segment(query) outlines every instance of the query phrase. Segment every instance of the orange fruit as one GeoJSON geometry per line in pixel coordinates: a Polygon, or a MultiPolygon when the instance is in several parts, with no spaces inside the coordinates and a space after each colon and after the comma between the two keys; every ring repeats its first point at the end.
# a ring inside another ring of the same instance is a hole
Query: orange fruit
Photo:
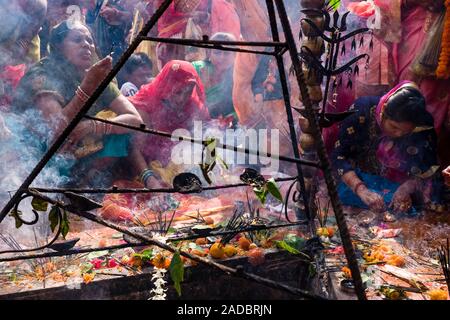
{"type": "Polygon", "coordinates": [[[351,270],[347,267],[343,267],[341,270],[343,273],[344,277],[349,279],[352,278],[351,270]]]}
{"type": "Polygon", "coordinates": [[[259,248],[254,248],[249,251],[247,255],[250,263],[254,266],[260,265],[260,264],[264,263],[265,259],[265,255],[263,250],[259,248]]]}
{"type": "Polygon", "coordinates": [[[151,262],[156,268],[160,268],[160,269],[164,268],[168,268],[170,265],[170,261],[172,260],[168,258],[161,253],[158,253],[151,261],[151,262]]]}
{"type": "Polygon", "coordinates": [[[209,253],[211,256],[212,257],[216,259],[222,259],[225,255],[224,246],[220,243],[214,243],[210,248],[209,253]]]}
{"type": "Polygon", "coordinates": [[[430,298],[430,300],[447,300],[447,292],[444,290],[434,289],[429,291],[428,294],[430,298]]]}
{"type": "Polygon", "coordinates": [[[206,252],[199,250],[198,250],[195,249],[190,252],[193,254],[201,257],[205,257],[207,254],[206,252]]]}
{"type": "Polygon", "coordinates": [[[248,238],[242,237],[241,237],[238,242],[239,243],[239,247],[244,250],[249,250],[251,244],[250,240],[246,239],[248,238]]]}
{"type": "Polygon", "coordinates": [[[98,244],[98,247],[102,248],[107,246],[107,241],[105,239],[101,239],[98,244]]]}
{"type": "Polygon", "coordinates": [[[330,238],[333,237],[334,233],[335,235],[335,231],[334,227],[327,227],[328,235],[330,238]]]}
{"type": "Polygon", "coordinates": [[[198,245],[204,245],[208,244],[208,242],[206,238],[200,238],[196,239],[195,243],[198,245]]]}
{"type": "Polygon", "coordinates": [[[209,217],[208,217],[204,218],[204,220],[205,224],[210,225],[215,223],[213,222],[215,222],[213,218],[209,217]]]}
{"type": "Polygon", "coordinates": [[[227,257],[231,257],[237,254],[237,249],[232,245],[229,244],[225,246],[224,251],[224,252],[227,257]]]}

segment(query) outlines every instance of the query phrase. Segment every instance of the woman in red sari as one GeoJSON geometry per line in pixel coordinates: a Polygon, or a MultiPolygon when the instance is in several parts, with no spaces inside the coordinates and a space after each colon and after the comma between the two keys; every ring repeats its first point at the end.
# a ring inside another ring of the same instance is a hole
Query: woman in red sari
{"type": "MultiPolygon", "coordinates": [[[[190,129],[195,121],[209,120],[209,114],[205,105],[205,94],[203,85],[195,69],[190,63],[185,61],[173,60],[166,64],[157,77],[149,84],[142,86],[135,96],[129,98],[141,115],[144,122],[149,128],[167,132],[172,132],[177,129],[190,129]]],[[[149,135],[138,135],[136,139],[131,158],[133,167],[145,185],[155,187],[159,186],[156,176],[155,160],[158,167],[167,168],[170,161],[171,149],[176,143],[164,137],[149,135]]]]}

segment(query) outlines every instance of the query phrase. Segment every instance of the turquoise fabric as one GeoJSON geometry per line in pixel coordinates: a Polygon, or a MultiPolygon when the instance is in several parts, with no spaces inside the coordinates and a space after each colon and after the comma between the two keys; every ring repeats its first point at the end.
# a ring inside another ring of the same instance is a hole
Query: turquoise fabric
{"type": "Polygon", "coordinates": [[[128,156],[128,150],[130,142],[131,134],[122,134],[118,135],[114,134],[115,135],[108,135],[103,138],[103,142],[104,148],[95,154],[95,158],[112,157],[124,157],[128,156]]]}

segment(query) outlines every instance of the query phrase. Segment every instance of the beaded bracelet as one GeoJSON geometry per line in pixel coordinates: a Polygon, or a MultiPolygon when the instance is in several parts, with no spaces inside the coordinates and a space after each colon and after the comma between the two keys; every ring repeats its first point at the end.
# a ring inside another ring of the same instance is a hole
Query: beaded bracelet
{"type": "Polygon", "coordinates": [[[148,178],[154,176],[154,172],[150,169],[146,168],[148,169],[143,170],[139,177],[140,181],[145,185],[148,178]]]}

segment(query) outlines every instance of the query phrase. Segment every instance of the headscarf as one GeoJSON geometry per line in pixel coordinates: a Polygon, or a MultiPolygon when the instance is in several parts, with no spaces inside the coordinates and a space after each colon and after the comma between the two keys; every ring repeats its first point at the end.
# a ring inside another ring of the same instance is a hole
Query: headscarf
{"type": "MultiPolygon", "coordinates": [[[[406,180],[410,172],[404,168],[408,167],[408,160],[401,152],[402,147],[397,139],[394,139],[382,133],[377,150],[377,158],[384,168],[384,176],[392,181],[398,182],[400,183],[406,180]]],[[[410,81],[402,81],[381,98],[377,106],[375,114],[376,120],[380,128],[382,123],[384,112],[390,98],[391,98],[402,89],[407,88],[413,88],[419,90],[419,89],[415,83],[410,81]]],[[[408,139],[401,142],[407,144],[411,143],[408,139]]],[[[421,132],[422,128],[417,128],[414,132],[421,132]]],[[[412,151],[417,149],[411,144],[412,151]]]]}
{"type": "Polygon", "coordinates": [[[142,110],[150,114],[153,124],[159,129],[163,130],[172,128],[181,124],[186,121],[194,115],[198,115],[201,120],[209,117],[205,105],[205,93],[203,85],[200,78],[195,69],[189,62],[178,60],[173,60],[167,63],[155,79],[150,83],[142,86],[135,96],[128,98],[138,110],[142,110]],[[168,109],[164,106],[163,101],[169,98],[173,92],[178,91],[190,83],[194,83],[195,85],[190,98],[184,106],[179,106],[179,110],[168,109]],[[179,119],[178,113],[185,116],[178,123],[172,119],[179,119]]]}
{"type": "Polygon", "coordinates": [[[408,87],[411,88],[419,89],[418,87],[414,82],[405,80],[401,82],[381,98],[376,109],[376,119],[379,126],[381,127],[382,122],[383,118],[383,114],[387,105],[388,100],[398,92],[404,88],[408,87]]]}
{"type": "MultiPolygon", "coordinates": [[[[177,60],[172,60],[166,64],[157,77],[150,83],[141,87],[137,94],[129,99],[140,112],[145,111],[148,115],[151,123],[147,123],[151,128],[170,132],[177,129],[190,129],[194,120],[209,120],[209,114],[205,104],[205,94],[203,85],[195,69],[189,62],[177,60]],[[173,92],[180,90],[191,82],[195,83],[191,97],[187,101],[184,106],[180,106],[175,110],[166,106],[163,101],[171,96],[173,92]]],[[[147,139],[145,150],[141,150],[145,156],[165,162],[169,161],[170,149],[173,144],[170,139],[156,136],[149,136],[147,139]]]]}

